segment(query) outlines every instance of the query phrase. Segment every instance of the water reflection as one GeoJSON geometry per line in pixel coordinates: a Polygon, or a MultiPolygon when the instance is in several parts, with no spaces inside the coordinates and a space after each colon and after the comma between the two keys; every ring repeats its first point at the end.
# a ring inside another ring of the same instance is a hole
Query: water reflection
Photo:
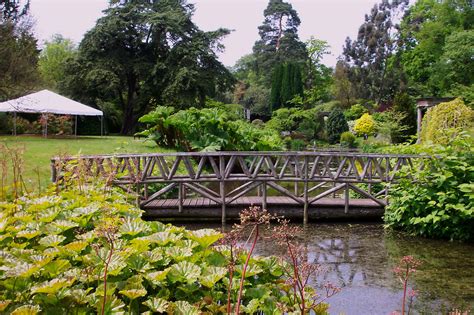
{"type": "MultiPolygon", "coordinates": [[[[401,283],[392,272],[393,268],[404,255],[413,255],[424,262],[414,278],[413,286],[421,292],[415,305],[417,312],[427,314],[439,314],[455,308],[474,308],[474,245],[430,240],[408,236],[398,233],[387,233],[380,224],[352,224],[332,223],[328,224],[308,224],[299,237],[308,261],[321,264],[327,271],[311,281],[317,286],[329,281],[343,288],[341,293],[328,300],[331,305],[331,314],[389,314],[400,307],[401,293],[401,283]]],[[[269,238],[259,243],[256,252],[261,255],[282,255],[286,251],[278,247],[270,234],[269,238]]]]}

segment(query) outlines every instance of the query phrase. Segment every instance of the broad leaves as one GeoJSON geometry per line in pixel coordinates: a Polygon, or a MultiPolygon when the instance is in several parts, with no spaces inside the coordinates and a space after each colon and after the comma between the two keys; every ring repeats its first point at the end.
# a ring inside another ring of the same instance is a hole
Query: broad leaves
{"type": "MultiPolygon", "coordinates": [[[[146,222],[140,218],[141,212],[128,202],[125,195],[114,190],[103,196],[104,190],[90,185],[81,191],[73,189],[37,199],[23,199],[20,212],[17,205],[0,204],[0,300],[0,312],[7,314],[56,314],[75,313],[82,314],[101,313],[104,307],[104,314],[149,313],[191,314],[223,312],[229,283],[228,264],[230,251],[222,247],[210,247],[223,237],[221,233],[210,229],[195,231],[158,222],[146,222]],[[31,305],[24,303],[26,297],[31,305]]],[[[248,289],[250,282],[263,288],[262,296],[281,293],[277,282],[268,282],[281,276],[281,269],[274,259],[253,257],[247,269],[246,278],[246,292],[254,292],[248,289]]],[[[236,295],[239,285],[239,277],[234,277],[232,289],[236,295]]],[[[241,273],[243,261],[234,266],[236,274],[241,273]]],[[[253,303],[245,302],[249,310],[254,310],[253,303]]],[[[271,304],[265,310],[275,309],[275,303],[271,304]]],[[[263,310],[260,302],[257,310],[263,310]]]]}

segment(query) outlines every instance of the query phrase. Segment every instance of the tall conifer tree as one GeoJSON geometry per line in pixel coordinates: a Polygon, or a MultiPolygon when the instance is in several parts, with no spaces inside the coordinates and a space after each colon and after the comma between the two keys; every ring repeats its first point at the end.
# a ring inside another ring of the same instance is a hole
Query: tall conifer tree
{"type": "Polygon", "coordinates": [[[253,51],[256,57],[256,64],[257,72],[265,77],[267,82],[271,81],[271,73],[277,64],[288,62],[299,62],[303,63],[307,58],[307,53],[305,45],[298,37],[298,28],[301,22],[297,13],[290,4],[281,0],[270,0],[267,7],[264,12],[264,22],[259,28],[260,40],[256,41],[253,48],[253,51]]]}

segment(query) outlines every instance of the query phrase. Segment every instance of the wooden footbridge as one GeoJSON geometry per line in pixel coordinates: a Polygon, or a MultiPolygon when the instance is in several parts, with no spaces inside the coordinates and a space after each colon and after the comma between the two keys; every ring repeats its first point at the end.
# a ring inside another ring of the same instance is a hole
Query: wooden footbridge
{"type": "Polygon", "coordinates": [[[92,176],[100,176],[137,195],[137,201],[148,217],[169,218],[219,218],[224,222],[229,218],[236,218],[239,211],[251,205],[260,206],[288,217],[302,217],[305,223],[311,218],[360,217],[380,217],[387,202],[387,194],[391,183],[396,180],[402,167],[408,167],[415,171],[423,167],[421,156],[405,155],[371,154],[343,152],[228,152],[194,153],[141,154],[86,156],[52,159],[52,180],[57,182],[65,171],[80,171],[92,176]]]}

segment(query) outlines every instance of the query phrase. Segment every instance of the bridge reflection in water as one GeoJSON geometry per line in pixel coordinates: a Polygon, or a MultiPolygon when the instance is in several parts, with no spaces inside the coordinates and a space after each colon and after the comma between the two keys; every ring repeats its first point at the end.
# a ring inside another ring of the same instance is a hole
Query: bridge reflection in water
{"type": "Polygon", "coordinates": [[[422,157],[410,155],[373,154],[341,152],[229,152],[144,154],[83,156],[72,158],[52,158],[52,181],[58,180],[66,168],[80,168],[91,176],[103,176],[112,179],[113,183],[137,194],[137,200],[141,208],[145,210],[147,216],[162,218],[221,218],[223,223],[229,218],[237,218],[240,210],[251,205],[261,205],[262,207],[289,217],[302,217],[306,224],[309,218],[327,217],[374,216],[380,217],[387,202],[387,195],[390,184],[396,180],[402,167],[409,167],[413,172],[423,167],[422,157]]]}

